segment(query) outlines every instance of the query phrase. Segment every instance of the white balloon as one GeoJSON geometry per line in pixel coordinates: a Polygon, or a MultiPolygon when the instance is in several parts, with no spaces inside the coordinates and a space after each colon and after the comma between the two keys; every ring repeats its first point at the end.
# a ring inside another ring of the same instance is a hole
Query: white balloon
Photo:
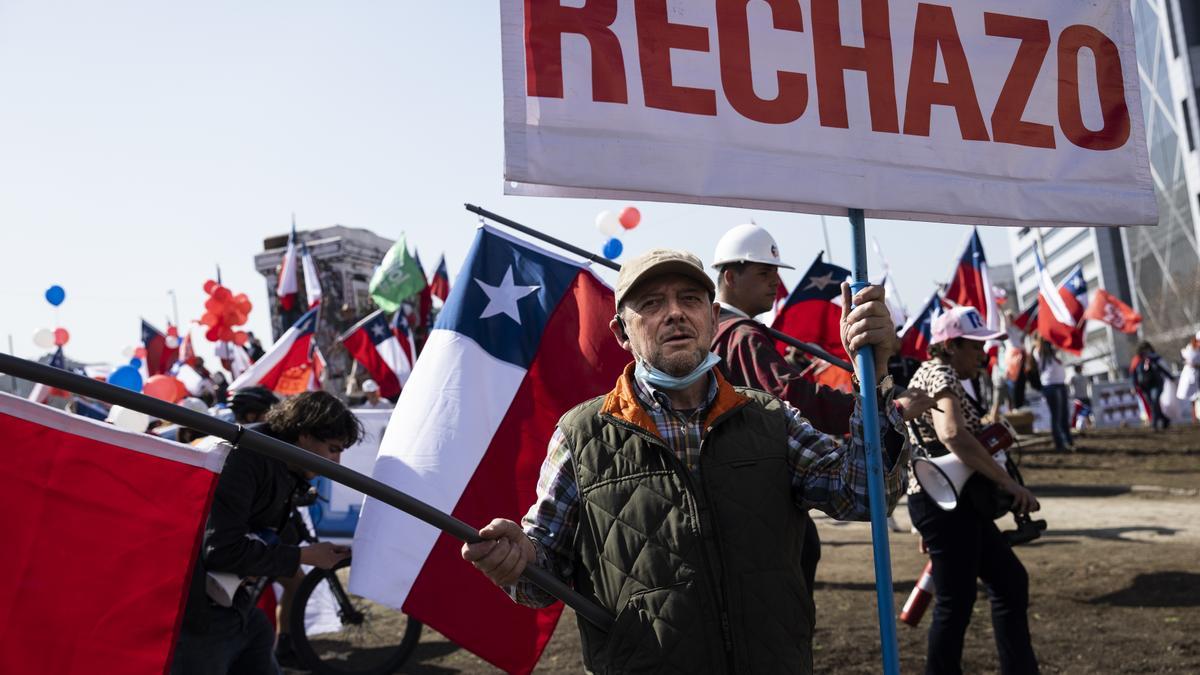
{"type": "Polygon", "coordinates": [[[178,337],[171,335],[167,335],[165,338],[165,344],[166,348],[170,349],[174,349],[180,346],[180,341],[178,337]]]}
{"type": "Polygon", "coordinates": [[[144,433],[148,427],[151,420],[149,416],[143,413],[118,406],[112,406],[106,420],[118,428],[128,431],[139,433],[144,433]]]}
{"type": "Polygon", "coordinates": [[[132,346],[127,346],[121,351],[122,355],[125,359],[129,359],[133,357],[135,353],[135,348],[132,346]]]}
{"type": "Polygon", "coordinates": [[[47,349],[51,349],[55,347],[55,339],[54,332],[46,328],[37,330],[33,337],[34,344],[40,348],[47,349]]]}
{"type": "Polygon", "coordinates": [[[620,235],[625,231],[620,223],[618,214],[608,210],[604,210],[596,216],[595,223],[598,230],[609,237],[615,237],[620,235]]]}

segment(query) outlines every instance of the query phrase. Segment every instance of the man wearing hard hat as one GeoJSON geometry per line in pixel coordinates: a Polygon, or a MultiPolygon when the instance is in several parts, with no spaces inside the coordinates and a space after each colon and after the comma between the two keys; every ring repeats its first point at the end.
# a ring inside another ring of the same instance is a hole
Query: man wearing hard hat
{"type": "MultiPolygon", "coordinates": [[[[784,359],[764,325],[753,318],[772,309],[780,282],[778,268],[795,269],[780,259],[778,245],[765,229],[753,224],[743,224],[730,229],[717,243],[712,265],[717,271],[717,300],[721,307],[712,351],[722,358],[722,371],[732,384],[766,391],[792,404],[820,431],[839,436],[850,432],[849,422],[856,402],[853,395],[817,385],[802,376],[801,370],[784,359]]],[[[806,515],[805,537],[801,558],[801,564],[811,595],[820,554],[820,539],[814,524],[806,515]]]]}
{"type": "Polygon", "coordinates": [[[802,411],[814,426],[823,432],[838,435],[849,433],[849,420],[854,407],[854,396],[817,385],[801,376],[801,371],[782,357],[765,326],[752,318],[772,309],[780,282],[778,268],[795,269],[781,260],[775,240],[765,229],[753,224],[743,224],[730,230],[718,241],[712,266],[718,273],[716,298],[721,307],[717,332],[712,349],[723,359],[730,381],[736,385],[752,387],[775,395],[802,411]]]}

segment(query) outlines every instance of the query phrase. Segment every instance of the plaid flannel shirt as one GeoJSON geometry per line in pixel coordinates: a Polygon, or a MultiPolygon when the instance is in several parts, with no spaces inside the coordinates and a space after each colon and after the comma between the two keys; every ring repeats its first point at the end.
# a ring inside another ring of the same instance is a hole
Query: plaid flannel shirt
{"type": "MultiPolygon", "coordinates": [[[[867,471],[860,410],[857,403],[850,422],[850,438],[841,440],[815,430],[796,408],[784,402],[788,423],[788,460],[797,508],[815,508],[838,520],[869,520],[867,471]]],[[[535,563],[570,584],[575,566],[574,536],[578,522],[579,496],[570,447],[563,433],[557,427],[549,442],[547,456],[540,470],[536,501],[521,521],[525,531],[536,547],[535,563]]],[[[665,393],[636,378],[634,387],[639,401],[654,421],[660,436],[690,472],[698,473],[704,416],[717,395],[717,379],[710,376],[706,403],[693,411],[675,411],[665,393]]],[[[880,422],[885,470],[885,486],[889,513],[904,491],[909,448],[903,420],[889,393],[879,396],[880,422]]],[[[516,602],[531,607],[545,607],[556,600],[524,577],[507,590],[516,602]]]]}

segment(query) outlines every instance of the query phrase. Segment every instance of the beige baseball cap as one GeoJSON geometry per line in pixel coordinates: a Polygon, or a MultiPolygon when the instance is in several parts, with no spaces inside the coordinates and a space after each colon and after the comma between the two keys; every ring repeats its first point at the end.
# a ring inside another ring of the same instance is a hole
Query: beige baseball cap
{"type": "Polygon", "coordinates": [[[702,262],[697,256],[685,251],[660,248],[651,250],[623,264],[620,270],[615,291],[616,306],[619,307],[626,295],[640,283],[652,278],[668,274],[678,274],[695,280],[711,294],[715,292],[715,284],[705,271],[702,262]]]}

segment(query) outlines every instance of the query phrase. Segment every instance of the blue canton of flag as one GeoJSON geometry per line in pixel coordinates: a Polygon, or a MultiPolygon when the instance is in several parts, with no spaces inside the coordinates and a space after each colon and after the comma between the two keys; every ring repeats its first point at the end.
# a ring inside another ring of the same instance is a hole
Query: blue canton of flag
{"type": "Polygon", "coordinates": [[[391,330],[382,312],[377,312],[363,325],[373,344],[377,345],[386,340],[392,335],[391,330]]]}
{"type": "Polygon", "coordinates": [[[1072,273],[1063,282],[1062,287],[1068,289],[1076,298],[1080,305],[1086,307],[1087,303],[1087,285],[1082,272],[1082,268],[1077,266],[1072,273]]]}
{"type": "Polygon", "coordinates": [[[837,265],[830,264],[818,259],[812,263],[802,280],[798,283],[788,300],[788,304],[808,300],[818,299],[831,301],[841,296],[841,283],[850,277],[850,271],[837,265]]]}
{"type": "Polygon", "coordinates": [[[141,321],[141,338],[143,345],[147,345],[156,337],[163,335],[144,320],[141,321]]]}
{"type": "Polygon", "coordinates": [[[298,333],[303,334],[310,333],[315,331],[318,315],[318,308],[313,308],[300,317],[292,326],[298,333]]]}
{"type": "Polygon", "coordinates": [[[530,248],[519,240],[484,225],[480,230],[434,328],[454,331],[472,339],[495,358],[526,368],[532,362],[549,316],[581,269],[580,265],[547,252],[530,248]]]}

